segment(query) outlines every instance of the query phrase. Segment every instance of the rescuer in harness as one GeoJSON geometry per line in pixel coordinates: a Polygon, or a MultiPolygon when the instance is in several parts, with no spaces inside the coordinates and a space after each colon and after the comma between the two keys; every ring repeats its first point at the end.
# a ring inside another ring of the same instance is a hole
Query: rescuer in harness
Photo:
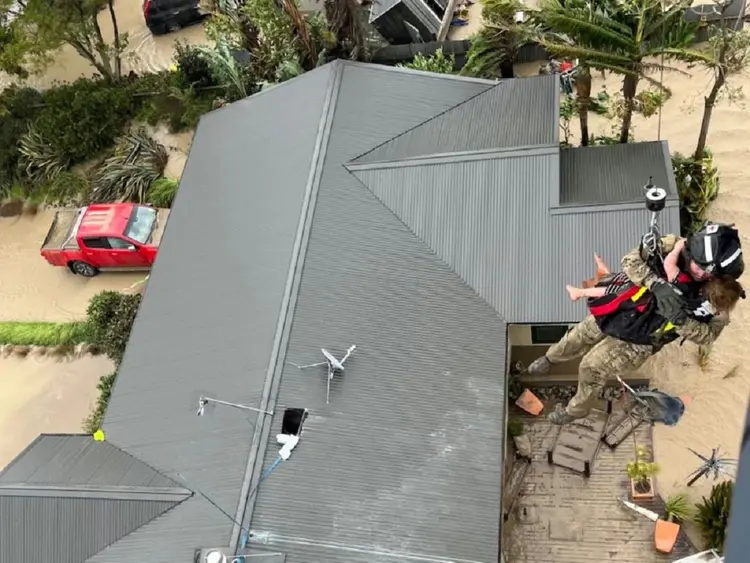
{"type": "MultiPolygon", "coordinates": [[[[705,284],[717,275],[738,279],[745,269],[738,232],[729,225],[709,224],[688,238],[677,260],[679,275],[673,283],[668,282],[662,265],[660,272],[653,258],[642,245],[628,253],[622,260],[622,270],[627,279],[638,287],[626,307],[616,308],[611,318],[590,314],[570,330],[540,358],[529,365],[528,372],[533,375],[546,375],[551,365],[582,357],[579,369],[578,391],[564,409],[559,405],[548,417],[553,424],[563,424],[586,417],[609,377],[621,376],[642,366],[648,358],[668,343],[682,337],[704,346],[713,343],[729,321],[728,315],[713,315],[704,296],[705,284]]],[[[678,243],[678,236],[668,235],[659,240],[658,251],[661,264],[678,243]]]]}

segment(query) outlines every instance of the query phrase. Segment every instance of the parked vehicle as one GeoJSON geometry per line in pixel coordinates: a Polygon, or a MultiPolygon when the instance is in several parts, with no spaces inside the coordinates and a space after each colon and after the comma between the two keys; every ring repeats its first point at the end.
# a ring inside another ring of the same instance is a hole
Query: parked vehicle
{"type": "Polygon", "coordinates": [[[143,0],[143,12],[146,24],[153,35],[160,35],[176,31],[182,28],[202,21],[207,15],[199,8],[199,0],[143,0]]]}
{"type": "Polygon", "coordinates": [[[52,265],[66,267],[75,274],[87,277],[95,277],[100,271],[121,270],[147,270],[153,265],[170,210],[158,210],[148,205],[121,203],[117,204],[98,204],[80,208],[58,211],[41,248],[41,255],[52,265]]]}

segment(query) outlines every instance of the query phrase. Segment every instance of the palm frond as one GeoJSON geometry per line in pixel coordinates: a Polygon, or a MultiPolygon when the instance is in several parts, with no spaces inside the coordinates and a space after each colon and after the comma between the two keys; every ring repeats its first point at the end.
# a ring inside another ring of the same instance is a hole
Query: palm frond
{"type": "Polygon", "coordinates": [[[145,202],[149,188],[153,182],[162,176],[168,160],[168,154],[165,147],[150,137],[145,129],[141,128],[122,137],[117,143],[112,155],[104,161],[94,174],[91,196],[92,202],[120,202],[124,201],[145,202]]]}

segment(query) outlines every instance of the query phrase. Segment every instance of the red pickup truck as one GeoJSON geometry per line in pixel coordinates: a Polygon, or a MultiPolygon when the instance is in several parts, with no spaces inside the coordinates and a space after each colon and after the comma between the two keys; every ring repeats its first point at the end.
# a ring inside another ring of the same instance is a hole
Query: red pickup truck
{"type": "Polygon", "coordinates": [[[53,266],[66,266],[72,273],[87,277],[96,276],[100,271],[117,270],[148,270],[154,262],[167,219],[170,210],[159,210],[147,205],[120,203],[116,204],[97,204],[75,209],[58,211],[41,248],[41,255],[53,266]]]}

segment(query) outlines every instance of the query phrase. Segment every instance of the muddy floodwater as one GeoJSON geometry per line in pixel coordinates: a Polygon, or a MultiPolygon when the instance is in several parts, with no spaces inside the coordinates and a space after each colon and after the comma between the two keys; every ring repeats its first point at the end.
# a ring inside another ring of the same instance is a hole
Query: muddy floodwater
{"type": "Polygon", "coordinates": [[[88,415],[98,396],[96,385],[100,377],[113,371],[113,363],[104,357],[86,357],[74,360],[62,360],[50,357],[29,356],[25,358],[0,358],[0,470],[41,433],[79,433],[84,418],[88,415]]]}
{"type": "MultiPolygon", "coordinates": [[[[164,70],[172,64],[174,44],[177,40],[189,44],[205,44],[206,40],[202,25],[195,25],[167,35],[153,36],[146,26],[142,11],[142,0],[116,0],[115,9],[119,29],[128,35],[128,45],[124,58],[125,71],[134,70],[138,72],[164,70]]],[[[60,50],[53,63],[41,75],[30,78],[29,84],[44,88],[56,81],[71,81],[82,76],[91,76],[95,70],[70,47],[66,46],[60,50]]],[[[113,34],[111,20],[106,10],[99,15],[99,22],[106,41],[111,42],[113,34]]],[[[12,81],[8,76],[0,77],[0,86],[12,81]]]]}
{"type": "Polygon", "coordinates": [[[51,266],[41,256],[39,250],[54,217],[54,210],[46,210],[32,217],[0,218],[0,273],[2,271],[0,293],[0,321],[55,321],[62,322],[84,318],[89,299],[102,290],[123,290],[144,277],[145,273],[104,273],[89,279],[74,275],[65,268],[51,266]]]}

